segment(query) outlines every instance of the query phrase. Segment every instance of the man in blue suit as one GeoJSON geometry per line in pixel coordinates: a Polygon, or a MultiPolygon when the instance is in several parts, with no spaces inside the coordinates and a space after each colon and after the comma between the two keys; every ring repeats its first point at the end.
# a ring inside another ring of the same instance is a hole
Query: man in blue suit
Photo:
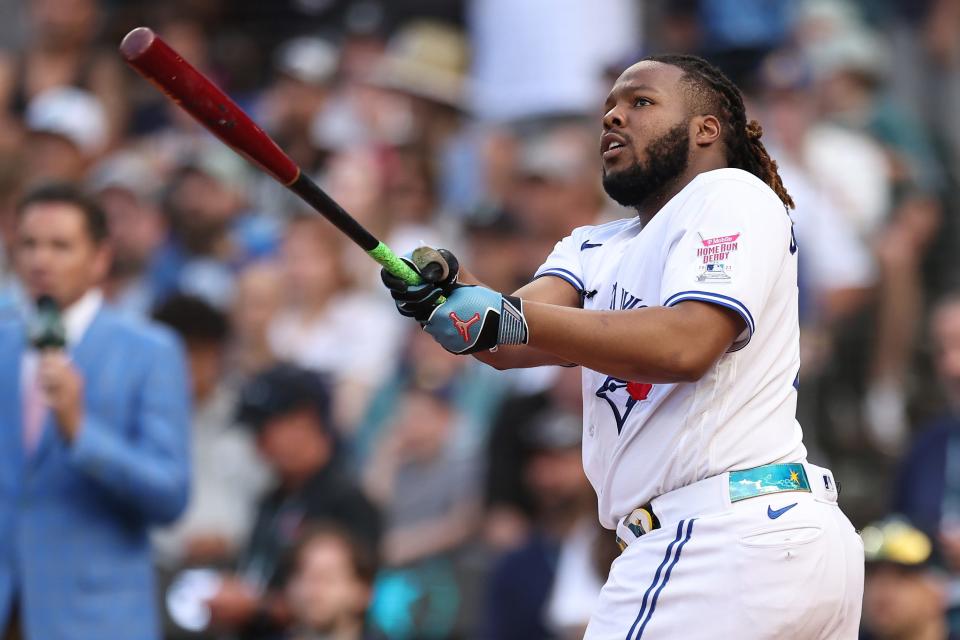
{"type": "Polygon", "coordinates": [[[0,503],[0,637],[22,637],[26,640],[154,639],[159,637],[148,527],[174,521],[186,505],[189,488],[189,425],[188,382],[182,348],[169,332],[154,325],[122,318],[104,303],[97,285],[106,273],[110,258],[104,214],[71,186],[53,184],[29,193],[19,206],[15,264],[24,289],[34,299],[48,295],[62,311],[66,348],[37,348],[52,332],[33,311],[0,317],[0,503]]]}

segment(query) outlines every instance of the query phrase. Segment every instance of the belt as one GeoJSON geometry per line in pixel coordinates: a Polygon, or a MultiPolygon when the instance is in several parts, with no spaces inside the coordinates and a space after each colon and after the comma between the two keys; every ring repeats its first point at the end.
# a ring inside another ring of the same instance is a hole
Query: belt
{"type": "Polygon", "coordinates": [[[633,540],[660,527],[659,516],[684,517],[701,514],[726,508],[731,504],[752,498],[784,492],[800,492],[815,493],[827,500],[835,501],[838,489],[830,471],[807,463],[778,463],[720,474],[667,493],[638,508],[622,519],[617,528],[616,540],[622,551],[633,540]],[[819,482],[811,487],[810,476],[822,476],[822,488],[819,482]],[[678,513],[681,504],[687,513],[678,513]]]}

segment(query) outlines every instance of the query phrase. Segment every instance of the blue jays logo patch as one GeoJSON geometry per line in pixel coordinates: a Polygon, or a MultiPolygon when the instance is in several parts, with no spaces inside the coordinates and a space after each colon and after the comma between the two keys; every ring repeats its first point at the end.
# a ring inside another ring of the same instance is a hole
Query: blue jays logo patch
{"type": "Polygon", "coordinates": [[[623,427],[631,412],[637,404],[647,399],[653,388],[653,384],[636,382],[628,382],[608,376],[600,387],[595,393],[596,396],[604,399],[610,406],[617,425],[618,434],[622,432],[623,427]],[[624,389],[626,394],[622,393],[624,389]]]}

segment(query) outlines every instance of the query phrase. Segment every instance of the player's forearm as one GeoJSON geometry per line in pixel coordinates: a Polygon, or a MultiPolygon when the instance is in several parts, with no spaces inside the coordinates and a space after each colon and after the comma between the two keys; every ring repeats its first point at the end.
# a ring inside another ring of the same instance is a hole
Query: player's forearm
{"type": "MultiPolygon", "coordinates": [[[[495,352],[484,351],[473,354],[476,359],[496,369],[503,370],[555,365],[567,366],[571,363],[548,353],[526,346],[500,346],[495,352]]],[[[487,286],[461,265],[459,282],[472,285],[487,286]]]]}
{"type": "Polygon", "coordinates": [[[484,351],[473,354],[476,359],[490,366],[500,370],[537,367],[554,365],[567,366],[574,364],[555,355],[527,346],[500,346],[495,352],[484,351]]]}
{"type": "MultiPolygon", "coordinates": [[[[600,311],[575,309],[524,301],[524,314],[528,322],[530,346],[560,358],[624,380],[663,383],[697,381],[727,349],[739,330],[733,319],[726,318],[730,330],[704,331],[705,316],[719,312],[697,302],[698,307],[688,307],[686,303],[670,308],[654,307],[624,311],[600,311]]],[[[718,320],[724,323],[724,315],[718,320]]]]}
{"type": "MultiPolygon", "coordinates": [[[[473,355],[476,359],[498,369],[531,368],[541,366],[569,366],[580,362],[568,360],[528,345],[523,346],[501,346],[494,352],[482,351],[473,355]]],[[[581,302],[578,291],[571,287],[569,283],[556,277],[542,277],[535,280],[516,291],[512,294],[528,302],[537,302],[564,307],[579,308],[581,302]]],[[[483,285],[471,274],[461,268],[461,282],[483,285]],[[464,275],[468,281],[462,280],[464,275]]]]}

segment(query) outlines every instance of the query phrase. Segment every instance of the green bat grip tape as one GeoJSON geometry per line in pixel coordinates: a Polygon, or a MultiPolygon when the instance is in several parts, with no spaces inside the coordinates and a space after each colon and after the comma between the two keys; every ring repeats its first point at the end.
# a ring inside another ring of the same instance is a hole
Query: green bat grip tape
{"type": "MultiPolygon", "coordinates": [[[[403,261],[386,245],[382,242],[379,242],[376,248],[366,252],[379,264],[392,274],[400,278],[405,282],[412,285],[421,284],[422,281],[420,277],[408,264],[403,261]]],[[[445,302],[445,297],[441,296],[437,301],[438,304],[445,302]]]]}

